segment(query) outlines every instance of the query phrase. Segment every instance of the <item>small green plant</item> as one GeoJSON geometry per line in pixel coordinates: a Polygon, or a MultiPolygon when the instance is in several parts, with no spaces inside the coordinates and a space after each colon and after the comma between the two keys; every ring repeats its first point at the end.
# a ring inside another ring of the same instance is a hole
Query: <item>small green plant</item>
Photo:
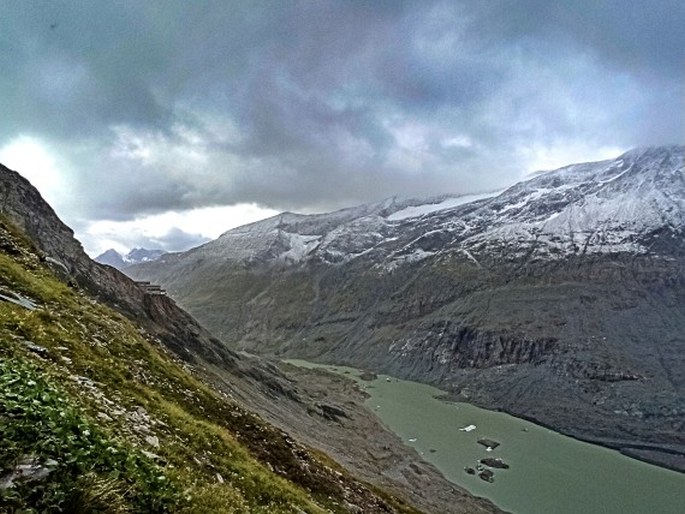
{"type": "Polygon", "coordinates": [[[29,466],[39,470],[40,477],[19,477],[7,486],[0,497],[0,508],[22,504],[31,506],[39,512],[126,512],[130,510],[140,512],[172,512],[182,504],[181,493],[164,475],[162,469],[130,447],[109,437],[90,421],[67,399],[65,394],[48,382],[36,368],[18,359],[2,359],[0,365],[0,476],[11,477],[29,466]],[[66,505],[103,505],[101,510],[67,510],[66,505]]]}

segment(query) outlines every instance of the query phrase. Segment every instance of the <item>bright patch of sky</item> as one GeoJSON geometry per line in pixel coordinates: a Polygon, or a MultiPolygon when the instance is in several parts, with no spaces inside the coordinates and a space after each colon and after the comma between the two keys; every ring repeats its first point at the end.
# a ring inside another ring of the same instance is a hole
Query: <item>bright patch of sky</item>
{"type": "Polygon", "coordinates": [[[521,151],[527,164],[527,172],[532,172],[552,170],[571,164],[582,162],[599,161],[615,158],[625,152],[628,148],[611,147],[613,146],[596,147],[586,144],[560,144],[549,146],[535,146],[523,147],[521,151]]]}
{"type": "Polygon", "coordinates": [[[85,246],[87,252],[92,256],[96,256],[108,249],[112,248],[123,254],[128,252],[133,247],[145,247],[149,249],[163,249],[169,251],[180,251],[216,238],[229,229],[279,214],[276,210],[263,208],[253,204],[237,204],[230,206],[209,207],[184,211],[171,211],[159,214],[145,216],[128,221],[119,221],[101,220],[90,222],[79,235],[85,246]]]}
{"type": "Polygon", "coordinates": [[[31,182],[48,202],[54,205],[61,204],[67,191],[67,185],[56,156],[52,154],[45,144],[33,137],[22,135],[10,141],[0,148],[0,162],[9,168],[19,173],[31,182]]]}

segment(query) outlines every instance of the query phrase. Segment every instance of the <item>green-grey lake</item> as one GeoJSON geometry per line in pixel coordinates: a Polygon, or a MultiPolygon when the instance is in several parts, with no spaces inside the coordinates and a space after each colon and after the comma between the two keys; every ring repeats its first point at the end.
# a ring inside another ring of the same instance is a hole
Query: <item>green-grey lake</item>
{"type": "Polygon", "coordinates": [[[464,403],[447,402],[437,398],[444,393],[434,387],[381,375],[373,381],[364,381],[359,378],[360,371],[349,367],[321,365],[298,360],[288,360],[293,365],[321,368],[356,379],[369,396],[365,404],[378,415],[384,424],[441,471],[447,479],[477,495],[489,498],[500,507],[517,514],[685,514],[685,475],[629,458],[616,451],[570,438],[548,429],[503,413],[490,411],[464,403]],[[477,461],[485,457],[501,458],[511,469],[495,470],[494,482],[489,483],[465,472],[465,466],[476,467],[477,461]],[[489,452],[476,441],[480,438],[489,438],[499,442],[500,446],[489,452]],[[459,430],[474,424],[472,431],[459,430]]]}

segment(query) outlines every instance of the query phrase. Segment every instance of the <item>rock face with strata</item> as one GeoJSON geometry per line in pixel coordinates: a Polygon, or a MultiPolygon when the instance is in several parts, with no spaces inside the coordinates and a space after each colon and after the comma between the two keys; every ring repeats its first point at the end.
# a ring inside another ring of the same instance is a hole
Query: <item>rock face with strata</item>
{"type": "Polygon", "coordinates": [[[459,398],[531,419],[578,437],[599,442],[666,465],[685,470],[685,237],[685,182],[683,146],[633,150],[614,160],[574,165],[538,174],[501,192],[475,198],[443,197],[427,201],[395,199],[327,214],[307,216],[287,213],[231,231],[198,248],[128,269],[130,275],[160,284],[211,331],[240,350],[356,366],[438,385],[459,398]]]}

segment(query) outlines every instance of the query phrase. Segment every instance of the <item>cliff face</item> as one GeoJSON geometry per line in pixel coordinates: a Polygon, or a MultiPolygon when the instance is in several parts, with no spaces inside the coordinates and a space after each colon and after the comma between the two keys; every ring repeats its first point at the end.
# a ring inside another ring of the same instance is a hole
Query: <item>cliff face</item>
{"type": "Polygon", "coordinates": [[[96,263],[89,258],[78,241],[74,237],[73,231],[63,223],[31,184],[17,173],[0,164],[0,213],[24,232],[41,252],[43,260],[62,278],[85,290],[91,295],[130,317],[184,358],[191,361],[197,357],[229,366],[236,361],[235,355],[197,323],[194,319],[176,305],[174,301],[165,296],[148,294],[131,279],[112,267],[96,263]]]}
{"type": "Polygon", "coordinates": [[[646,457],[685,470],[685,310],[685,179],[683,146],[632,151],[613,161],[575,165],[537,175],[505,191],[466,202],[454,197],[426,201],[391,201],[325,215],[305,216],[287,214],[230,231],[204,246],[129,269],[132,276],[155,280],[217,336],[251,352],[306,358],[368,368],[438,385],[465,399],[533,419],[570,434],[624,449],[646,446],[655,451],[646,457]]]}

